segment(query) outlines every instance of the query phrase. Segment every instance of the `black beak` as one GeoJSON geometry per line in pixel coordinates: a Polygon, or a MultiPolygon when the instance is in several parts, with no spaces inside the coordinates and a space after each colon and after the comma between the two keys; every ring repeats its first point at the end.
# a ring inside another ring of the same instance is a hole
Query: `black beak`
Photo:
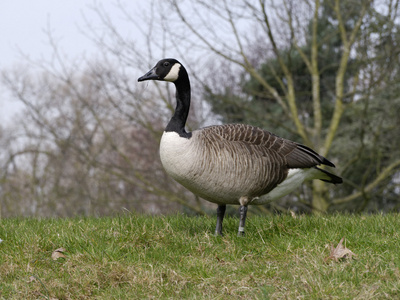
{"type": "Polygon", "coordinates": [[[147,80],[155,80],[159,79],[159,77],[156,73],[155,70],[156,68],[155,67],[149,71],[144,75],[138,78],[138,80],[139,82],[147,80]]]}

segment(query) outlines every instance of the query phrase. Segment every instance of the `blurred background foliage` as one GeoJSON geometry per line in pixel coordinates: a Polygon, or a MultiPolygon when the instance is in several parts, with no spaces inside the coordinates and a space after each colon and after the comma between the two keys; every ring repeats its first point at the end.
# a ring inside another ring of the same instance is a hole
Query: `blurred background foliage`
{"type": "Polygon", "coordinates": [[[1,217],[28,216],[110,215],[126,210],[142,213],[163,214],[181,211],[191,214],[209,213],[215,207],[190,193],[166,175],[158,159],[158,142],[175,103],[173,86],[160,83],[138,85],[136,80],[162,57],[174,54],[188,69],[192,82],[192,106],[188,124],[189,129],[216,123],[246,123],[259,126],[281,136],[307,145],[326,156],[336,164],[335,172],[344,178],[344,184],[335,187],[319,182],[305,184],[296,192],[268,205],[252,208],[252,213],[284,212],[290,209],[301,213],[360,212],[386,212],[400,209],[400,69],[399,1],[346,0],[224,1],[152,1],[145,12],[129,12],[120,4],[121,12],[132,21],[131,26],[142,39],[122,37],[107,17],[107,12],[94,8],[104,25],[101,29],[86,27],[85,33],[99,49],[99,57],[67,62],[50,34],[48,38],[55,55],[50,61],[26,61],[26,66],[2,70],[2,84],[13,99],[23,104],[23,110],[12,123],[0,126],[0,209],[1,217]]]}

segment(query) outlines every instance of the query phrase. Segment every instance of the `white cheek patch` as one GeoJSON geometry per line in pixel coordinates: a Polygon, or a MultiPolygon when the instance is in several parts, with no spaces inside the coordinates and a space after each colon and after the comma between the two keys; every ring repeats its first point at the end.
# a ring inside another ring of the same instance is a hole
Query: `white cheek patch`
{"type": "Polygon", "coordinates": [[[179,63],[175,63],[172,67],[168,74],[164,77],[164,80],[167,81],[173,82],[177,80],[179,76],[179,73],[181,66],[179,63]]]}

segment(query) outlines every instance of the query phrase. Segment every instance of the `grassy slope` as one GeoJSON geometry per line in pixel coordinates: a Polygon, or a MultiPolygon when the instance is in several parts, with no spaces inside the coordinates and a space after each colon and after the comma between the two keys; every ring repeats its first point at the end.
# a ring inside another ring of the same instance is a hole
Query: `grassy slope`
{"type": "Polygon", "coordinates": [[[400,243],[399,239],[400,219],[398,214],[367,216],[348,216],[338,215],[321,217],[305,216],[295,219],[289,216],[260,217],[249,216],[247,224],[247,236],[243,238],[236,237],[238,219],[227,217],[224,223],[224,238],[212,236],[216,218],[176,216],[166,217],[153,217],[132,215],[110,218],[44,219],[5,219],[0,221],[0,238],[4,240],[0,245],[0,298],[11,299],[33,299],[41,298],[76,299],[197,298],[225,299],[229,298],[265,298],[354,299],[400,298],[400,243]],[[346,246],[357,255],[356,259],[324,263],[324,258],[329,255],[328,243],[334,242],[335,246],[344,235],[346,239],[346,246]],[[66,248],[66,258],[51,259],[52,251],[60,247],[66,248]]]}

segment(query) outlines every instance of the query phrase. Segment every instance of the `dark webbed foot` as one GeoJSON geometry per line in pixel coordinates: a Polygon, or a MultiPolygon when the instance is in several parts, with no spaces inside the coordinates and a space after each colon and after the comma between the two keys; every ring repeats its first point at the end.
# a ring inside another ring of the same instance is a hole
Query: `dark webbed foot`
{"type": "Polygon", "coordinates": [[[226,205],[218,205],[217,212],[217,223],[215,233],[216,236],[223,236],[222,231],[222,226],[223,220],[225,213],[226,209],[226,205]]]}

